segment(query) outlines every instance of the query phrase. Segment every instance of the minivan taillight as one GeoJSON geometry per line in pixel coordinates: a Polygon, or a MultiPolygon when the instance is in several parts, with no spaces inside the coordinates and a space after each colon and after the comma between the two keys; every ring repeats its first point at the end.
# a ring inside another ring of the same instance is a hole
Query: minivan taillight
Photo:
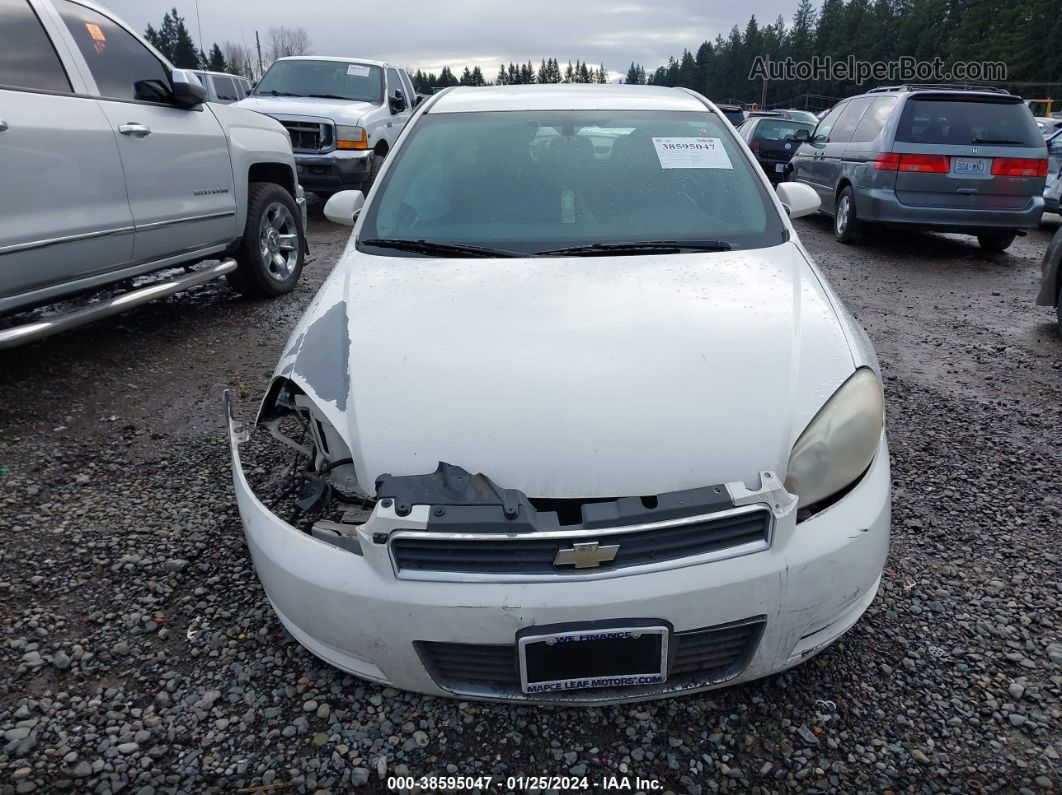
{"type": "Polygon", "coordinates": [[[876,158],[873,165],[876,170],[889,171],[898,171],[900,160],[900,155],[895,153],[881,153],[876,158]]]}
{"type": "Polygon", "coordinates": [[[950,170],[950,157],[943,155],[932,155],[902,154],[898,170],[902,172],[947,174],[950,170]]]}
{"type": "Polygon", "coordinates": [[[996,158],[993,163],[992,174],[1003,176],[1036,177],[1046,177],[1048,172],[1048,160],[1039,158],[996,158]]]}
{"type": "Polygon", "coordinates": [[[914,154],[880,153],[873,163],[876,170],[918,173],[948,173],[950,169],[950,157],[942,155],[924,155],[914,154]]]}

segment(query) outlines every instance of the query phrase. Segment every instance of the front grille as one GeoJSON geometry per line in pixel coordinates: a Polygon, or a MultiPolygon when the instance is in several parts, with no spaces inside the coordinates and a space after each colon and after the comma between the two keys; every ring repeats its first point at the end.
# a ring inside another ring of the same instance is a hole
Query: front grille
{"type": "Polygon", "coordinates": [[[398,570],[492,574],[559,575],[569,572],[580,574],[664,562],[721,551],[751,543],[767,544],[772,516],[767,509],[756,508],[734,514],[729,513],[685,524],[656,526],[634,531],[601,530],[601,534],[587,534],[538,537],[533,532],[517,536],[481,535],[475,538],[419,537],[412,535],[398,536],[391,541],[392,554],[398,570]],[[558,552],[583,542],[597,542],[599,547],[619,545],[614,560],[601,563],[599,567],[579,569],[553,566],[558,552]]]}
{"type": "Polygon", "coordinates": [[[289,134],[293,151],[305,151],[316,152],[332,146],[333,142],[332,126],[325,123],[295,121],[280,119],[280,123],[286,128],[289,134]]]}
{"type": "MultiPolygon", "coordinates": [[[[718,626],[672,634],[669,641],[669,674],[666,683],[647,687],[575,691],[588,699],[629,696],[688,689],[719,683],[735,677],[746,668],[757,647],[765,626],[765,618],[757,617],[718,626]]],[[[520,686],[517,647],[513,645],[490,645],[419,641],[415,645],[428,672],[441,688],[457,693],[490,694],[523,698],[534,698],[523,693],[520,686]]]]}

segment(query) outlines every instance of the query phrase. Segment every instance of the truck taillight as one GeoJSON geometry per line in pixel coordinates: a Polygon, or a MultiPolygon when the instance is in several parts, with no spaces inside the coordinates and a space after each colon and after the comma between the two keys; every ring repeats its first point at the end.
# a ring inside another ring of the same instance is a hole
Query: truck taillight
{"type": "Polygon", "coordinates": [[[1040,158],[996,158],[993,163],[992,174],[1002,176],[1037,177],[1046,177],[1048,170],[1048,160],[1040,158]]]}
{"type": "Polygon", "coordinates": [[[916,173],[948,173],[950,169],[950,158],[942,155],[921,155],[915,154],[881,153],[876,158],[873,165],[876,170],[916,173]]]}

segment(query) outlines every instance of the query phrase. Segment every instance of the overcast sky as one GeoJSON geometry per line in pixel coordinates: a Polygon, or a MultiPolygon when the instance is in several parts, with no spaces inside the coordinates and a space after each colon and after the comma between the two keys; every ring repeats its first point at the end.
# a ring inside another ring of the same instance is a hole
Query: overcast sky
{"type": "MultiPolygon", "coordinates": [[[[198,0],[203,42],[207,48],[215,41],[242,40],[253,47],[256,26],[263,35],[270,25],[302,26],[309,32],[314,54],[347,55],[389,61],[437,72],[443,65],[457,67],[480,65],[488,79],[494,78],[500,62],[532,60],[537,65],[542,57],[554,56],[563,60],[582,58],[595,65],[602,62],[616,78],[634,60],[651,70],[686,47],[693,49],[703,40],[726,34],[734,23],[743,27],[752,12],[764,24],[782,13],[788,20],[796,4],[796,0],[750,0],[742,4],[691,0],[517,0],[400,0],[381,3],[335,0],[198,0]]],[[[195,0],[101,0],[106,5],[142,32],[149,23],[158,26],[166,10],[175,5],[186,21],[193,38],[199,41],[195,0]]]]}

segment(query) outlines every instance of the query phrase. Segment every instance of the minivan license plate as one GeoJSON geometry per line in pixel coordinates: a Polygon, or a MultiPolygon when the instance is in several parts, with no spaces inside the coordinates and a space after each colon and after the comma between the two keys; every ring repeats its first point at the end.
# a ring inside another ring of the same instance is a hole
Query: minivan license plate
{"type": "Polygon", "coordinates": [[[968,158],[958,157],[952,159],[952,173],[957,175],[968,176],[987,176],[989,173],[989,166],[990,160],[985,158],[968,158]]]}
{"type": "Polygon", "coordinates": [[[556,632],[540,632],[518,636],[519,666],[523,693],[536,694],[592,688],[636,687],[666,682],[669,627],[657,626],[633,626],[597,627],[556,632]]]}

